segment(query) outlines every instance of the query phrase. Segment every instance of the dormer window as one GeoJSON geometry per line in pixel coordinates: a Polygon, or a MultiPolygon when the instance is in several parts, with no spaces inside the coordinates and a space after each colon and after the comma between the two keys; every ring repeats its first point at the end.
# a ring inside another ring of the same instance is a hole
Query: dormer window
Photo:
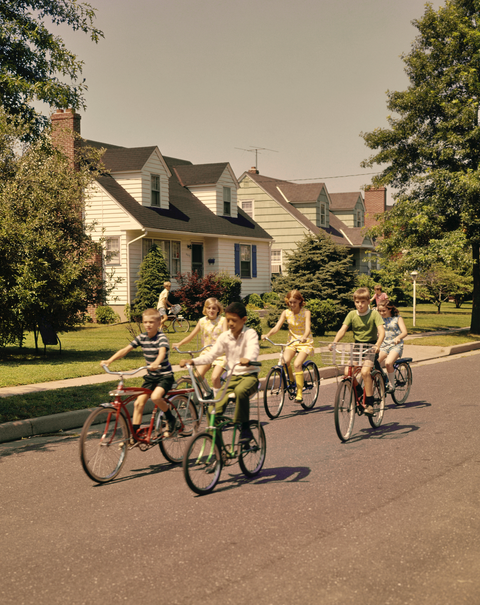
{"type": "Polygon", "coordinates": [[[325,203],[321,203],[320,206],[320,226],[326,227],[326,205],[325,203]]]}
{"type": "Polygon", "coordinates": [[[156,175],[151,175],[151,206],[160,207],[160,176],[156,175]]]}
{"type": "Polygon", "coordinates": [[[223,187],[223,212],[224,216],[231,216],[231,188],[229,187],[223,187]]]}

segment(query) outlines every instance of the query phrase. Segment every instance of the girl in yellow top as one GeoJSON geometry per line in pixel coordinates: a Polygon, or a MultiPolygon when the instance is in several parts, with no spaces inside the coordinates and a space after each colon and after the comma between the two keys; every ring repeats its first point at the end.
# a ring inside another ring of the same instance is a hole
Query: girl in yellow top
{"type": "MultiPolygon", "coordinates": [[[[222,332],[227,331],[226,319],[221,315],[223,312],[223,307],[220,301],[213,297],[205,300],[203,311],[204,316],[198,321],[196,326],[192,332],[177,344],[178,348],[189,342],[199,333],[201,334],[202,347],[208,346],[210,348],[216,341],[222,332]]],[[[212,377],[211,375],[213,389],[218,390],[220,387],[220,378],[226,366],[226,360],[225,356],[221,356],[213,361],[212,365],[203,365],[197,367],[198,373],[203,377],[213,365],[212,377]]]]}
{"type": "Polygon", "coordinates": [[[304,307],[305,302],[301,293],[297,290],[292,290],[285,296],[285,301],[288,306],[282,313],[277,323],[262,339],[268,338],[280,330],[284,322],[287,321],[289,330],[289,342],[300,338],[300,341],[285,348],[284,358],[288,369],[290,380],[295,379],[297,390],[295,401],[299,403],[303,403],[303,396],[304,376],[302,366],[307,357],[312,354],[314,350],[311,332],[311,314],[309,310],[304,307]],[[292,373],[290,362],[297,352],[294,362],[294,376],[292,373]]]}

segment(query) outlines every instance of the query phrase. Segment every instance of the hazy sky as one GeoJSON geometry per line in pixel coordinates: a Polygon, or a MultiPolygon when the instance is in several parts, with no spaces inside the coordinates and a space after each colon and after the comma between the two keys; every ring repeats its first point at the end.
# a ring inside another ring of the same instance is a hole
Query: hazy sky
{"type": "MultiPolygon", "coordinates": [[[[82,113],[82,135],[86,138],[124,146],[158,146],[163,155],[187,159],[195,163],[230,162],[237,177],[255,164],[255,154],[241,150],[256,147],[272,150],[258,152],[258,167],[262,175],[300,182],[304,179],[325,181],[330,192],[355,191],[371,180],[359,163],[370,154],[359,134],[387,124],[386,90],[405,90],[408,84],[400,54],[409,52],[417,31],[410,22],[424,14],[425,3],[421,0],[88,0],[97,10],[96,24],[106,35],[96,46],[85,34],[60,28],[68,47],[85,62],[83,74],[89,88],[86,96],[87,110],[82,113]]],[[[434,9],[444,3],[436,1],[434,9]]]]}

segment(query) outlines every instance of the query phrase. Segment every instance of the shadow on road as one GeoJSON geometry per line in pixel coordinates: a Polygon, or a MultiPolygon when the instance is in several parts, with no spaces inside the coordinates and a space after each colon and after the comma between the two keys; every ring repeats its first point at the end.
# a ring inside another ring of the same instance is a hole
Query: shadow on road
{"type": "Polygon", "coordinates": [[[394,439],[401,438],[415,431],[419,430],[420,426],[413,425],[401,424],[397,422],[392,422],[390,423],[384,424],[374,430],[373,428],[367,429],[362,429],[345,443],[347,445],[350,443],[356,443],[368,439],[394,439]]]}

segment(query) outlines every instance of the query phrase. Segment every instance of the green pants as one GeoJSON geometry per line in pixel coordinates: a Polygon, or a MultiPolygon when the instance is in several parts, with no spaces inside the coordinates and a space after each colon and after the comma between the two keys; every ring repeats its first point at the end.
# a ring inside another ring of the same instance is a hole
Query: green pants
{"type": "Polygon", "coordinates": [[[250,412],[249,400],[250,396],[257,391],[259,381],[257,373],[242,375],[234,375],[231,379],[225,395],[222,400],[216,403],[216,414],[222,414],[228,402],[228,395],[233,392],[236,397],[236,405],[235,409],[234,422],[244,423],[249,421],[249,410],[250,412]]]}

